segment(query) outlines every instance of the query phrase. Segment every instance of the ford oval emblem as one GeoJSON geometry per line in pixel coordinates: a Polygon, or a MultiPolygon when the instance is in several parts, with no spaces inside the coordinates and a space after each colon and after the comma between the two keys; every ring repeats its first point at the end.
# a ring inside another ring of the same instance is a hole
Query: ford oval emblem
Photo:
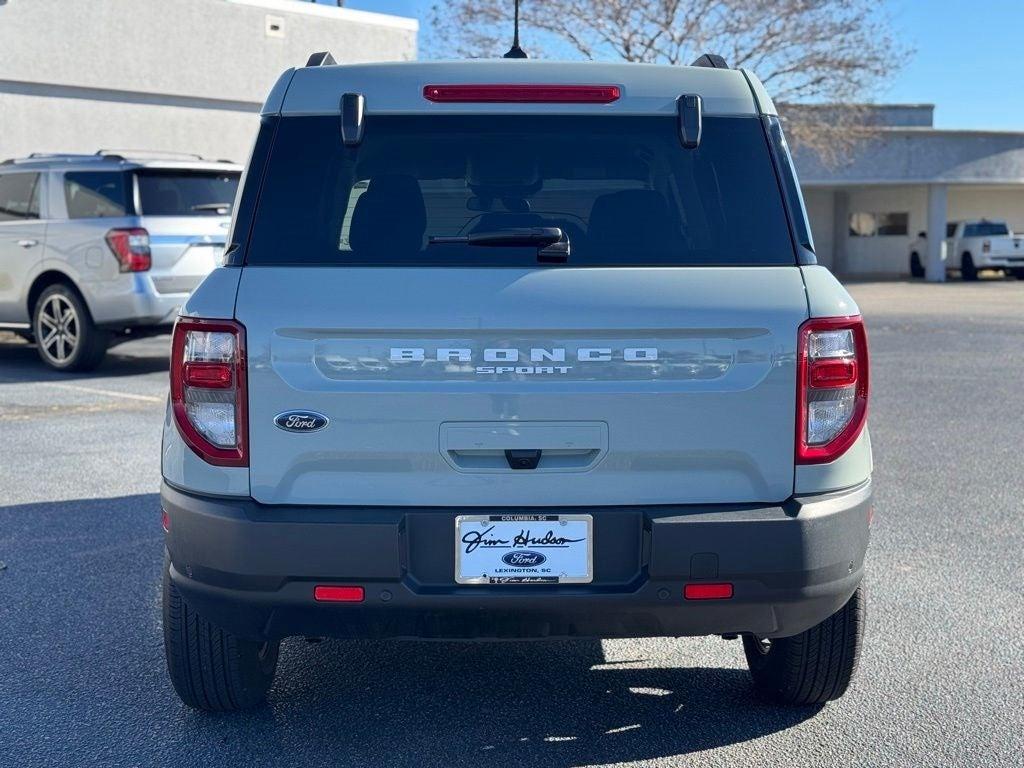
{"type": "Polygon", "coordinates": [[[306,433],[320,431],[330,423],[328,417],[318,413],[310,411],[295,410],[282,413],[275,417],[274,422],[280,429],[291,432],[306,433]]]}
{"type": "Polygon", "coordinates": [[[540,553],[524,550],[516,550],[508,553],[502,556],[502,560],[506,565],[523,568],[539,566],[546,562],[547,557],[540,553]]]}

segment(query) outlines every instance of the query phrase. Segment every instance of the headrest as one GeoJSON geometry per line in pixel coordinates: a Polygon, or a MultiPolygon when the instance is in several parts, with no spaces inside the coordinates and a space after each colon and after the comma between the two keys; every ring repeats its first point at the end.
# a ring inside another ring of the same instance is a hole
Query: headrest
{"type": "Polygon", "coordinates": [[[364,256],[386,259],[390,256],[414,253],[421,250],[426,226],[426,212],[422,192],[416,179],[409,175],[387,174],[371,178],[368,188],[359,198],[354,208],[349,236],[350,244],[353,250],[364,256]]]}

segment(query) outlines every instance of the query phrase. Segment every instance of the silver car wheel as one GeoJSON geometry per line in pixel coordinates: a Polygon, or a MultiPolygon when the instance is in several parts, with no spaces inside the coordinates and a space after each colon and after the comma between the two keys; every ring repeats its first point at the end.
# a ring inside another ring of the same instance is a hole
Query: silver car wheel
{"type": "Polygon", "coordinates": [[[78,314],[72,303],[64,296],[56,294],[46,299],[44,305],[40,308],[37,321],[36,336],[39,348],[48,359],[59,365],[64,365],[76,354],[80,339],[80,323],[78,314]]]}

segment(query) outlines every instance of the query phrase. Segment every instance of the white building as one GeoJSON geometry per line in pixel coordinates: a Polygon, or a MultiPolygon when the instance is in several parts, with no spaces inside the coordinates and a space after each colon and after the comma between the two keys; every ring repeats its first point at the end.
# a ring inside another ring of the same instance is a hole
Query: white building
{"type": "Polygon", "coordinates": [[[796,163],[812,228],[818,260],[841,276],[897,276],[909,272],[908,246],[919,232],[927,232],[929,239],[940,243],[945,236],[945,222],[982,217],[1007,221],[1014,232],[1024,232],[1024,132],[961,130],[942,130],[933,128],[933,105],[881,105],[873,108],[871,122],[877,129],[876,134],[859,146],[848,160],[830,167],[809,153],[796,152],[796,163]],[[929,204],[935,212],[929,229],[929,204]]]}
{"type": "Polygon", "coordinates": [[[340,63],[415,59],[418,23],[413,19],[290,0],[0,0],[0,160],[36,152],[93,152],[101,148],[164,150],[245,161],[258,124],[257,112],[280,73],[290,67],[304,65],[311,52],[330,51],[340,63]]]}
{"type": "MultiPolygon", "coordinates": [[[[340,63],[415,59],[419,24],[413,19],[291,0],[0,0],[0,160],[40,152],[93,152],[101,148],[174,151],[244,161],[258,125],[256,113],[279,74],[289,67],[302,66],[313,51],[330,51],[340,63]]],[[[850,161],[831,167],[812,155],[798,152],[796,158],[820,262],[842,276],[899,275],[908,272],[907,246],[918,232],[928,230],[929,200],[933,209],[931,237],[941,240],[945,220],[982,217],[1006,220],[1015,231],[1024,232],[1024,133],[936,130],[931,105],[881,105],[870,110],[877,134],[857,149],[850,161]]]]}

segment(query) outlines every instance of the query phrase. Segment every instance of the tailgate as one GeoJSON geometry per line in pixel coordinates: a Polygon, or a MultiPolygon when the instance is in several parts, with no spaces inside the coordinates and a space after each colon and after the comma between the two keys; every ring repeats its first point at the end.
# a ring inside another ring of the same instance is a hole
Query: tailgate
{"type": "Polygon", "coordinates": [[[251,491],[263,503],[440,506],[529,506],[779,502],[793,494],[796,329],[808,315],[804,287],[797,267],[473,269],[306,267],[245,267],[235,315],[247,329],[251,491]],[[323,429],[291,431],[277,427],[275,418],[290,411],[314,412],[330,420],[323,429]],[[516,456],[535,457],[541,451],[535,468],[513,469],[516,456]]]}
{"type": "Polygon", "coordinates": [[[217,216],[184,216],[180,217],[141,217],[141,225],[149,231],[152,262],[150,274],[159,293],[190,293],[222,260],[229,218],[217,216]]]}

